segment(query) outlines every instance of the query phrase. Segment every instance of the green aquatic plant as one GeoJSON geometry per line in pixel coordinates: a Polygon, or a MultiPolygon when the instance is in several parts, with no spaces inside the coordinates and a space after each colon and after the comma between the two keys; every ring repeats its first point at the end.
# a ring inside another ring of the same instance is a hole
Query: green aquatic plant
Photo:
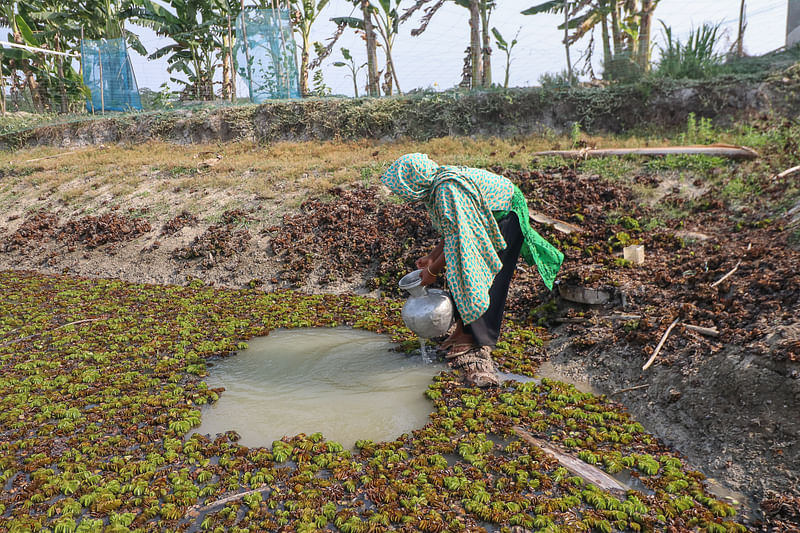
{"type": "MultiPolygon", "coordinates": [[[[732,508],[706,495],[699,474],[693,473],[612,403],[553,380],[527,383],[509,382],[497,389],[482,391],[466,388],[454,372],[436,375],[426,393],[431,405],[430,423],[390,442],[359,441],[353,453],[318,433],[288,437],[264,447],[241,447],[234,431],[211,437],[185,434],[200,422],[202,405],[215,402],[224,391],[210,388],[202,381],[208,358],[233,355],[247,339],[279,327],[351,325],[390,335],[398,344],[413,339],[398,317],[402,302],[358,296],[304,295],[289,291],[221,290],[195,283],[187,287],[128,284],[114,280],[87,280],[0,271],[0,333],[36,337],[0,347],[0,484],[22,488],[13,498],[7,490],[0,493],[0,530],[73,531],[180,530],[195,527],[210,531],[302,530],[381,531],[388,529],[435,531],[476,529],[486,522],[503,531],[515,527],[577,531],[604,527],[633,530],[666,529],[680,520],[681,512],[691,509],[698,528],[718,523],[732,531],[740,525],[731,519],[732,508]],[[595,489],[516,436],[515,425],[569,447],[582,458],[611,472],[635,468],[656,494],[647,499],[633,494],[621,499],[595,489]],[[87,319],[93,320],[58,329],[60,325],[87,319]]],[[[533,375],[544,334],[530,324],[511,321],[493,356],[506,369],[533,375]]]]}

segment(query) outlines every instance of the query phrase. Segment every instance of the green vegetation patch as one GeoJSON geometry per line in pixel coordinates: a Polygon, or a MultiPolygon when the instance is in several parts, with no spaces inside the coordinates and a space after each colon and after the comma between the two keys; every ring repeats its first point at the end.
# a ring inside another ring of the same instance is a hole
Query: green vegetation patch
{"type": "MultiPolygon", "coordinates": [[[[240,447],[234,431],[212,438],[186,432],[200,423],[202,405],[215,402],[223,390],[208,388],[202,380],[209,357],[227,355],[246,346],[244,339],[278,328],[348,325],[390,335],[396,342],[412,340],[398,318],[401,301],[344,296],[214,289],[195,282],[186,287],[131,284],[113,280],[85,280],[17,272],[0,272],[0,486],[0,530],[65,532],[120,531],[275,531],[286,525],[299,533],[333,528],[346,532],[387,531],[460,531],[491,527],[506,531],[515,526],[541,531],[681,530],[734,531],[745,529],[731,519],[734,509],[706,495],[700,474],[691,471],[613,403],[557,382],[508,383],[489,391],[465,388],[454,374],[440,374],[425,393],[432,401],[431,423],[392,442],[359,441],[352,452],[316,433],[275,441],[271,447],[240,447]],[[512,427],[520,427],[612,473],[626,471],[639,478],[646,489],[617,494],[606,493],[576,477],[536,447],[517,439],[512,427]]],[[[542,342],[531,329],[514,323],[495,354],[506,367],[532,372],[525,350],[542,342]]]]}

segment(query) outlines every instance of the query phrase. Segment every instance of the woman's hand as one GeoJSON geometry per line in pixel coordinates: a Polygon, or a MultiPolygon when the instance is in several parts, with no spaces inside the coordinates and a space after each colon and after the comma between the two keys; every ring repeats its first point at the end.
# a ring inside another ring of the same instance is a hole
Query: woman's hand
{"type": "Polygon", "coordinates": [[[420,275],[421,279],[421,285],[426,286],[433,284],[437,280],[437,276],[433,274],[428,266],[423,267],[420,275]]]}
{"type": "Polygon", "coordinates": [[[432,267],[440,258],[443,255],[444,241],[440,241],[432,251],[427,255],[416,260],[415,264],[418,269],[424,269],[432,267]]]}
{"type": "Polygon", "coordinates": [[[433,259],[430,255],[426,255],[426,256],[420,258],[416,260],[415,264],[418,269],[420,269],[424,270],[428,267],[433,263],[433,259]]]}

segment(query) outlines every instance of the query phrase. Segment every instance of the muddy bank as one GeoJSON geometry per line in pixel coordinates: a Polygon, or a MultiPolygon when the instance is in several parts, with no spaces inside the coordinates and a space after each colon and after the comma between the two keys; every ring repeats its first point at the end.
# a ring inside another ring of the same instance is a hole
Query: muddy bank
{"type": "MultiPolygon", "coordinates": [[[[579,305],[546,292],[534,270],[520,265],[507,308],[512,319],[531,328],[545,324],[552,337],[544,353],[558,370],[578,381],[587,381],[626,406],[641,423],[688,458],[690,464],[732,491],[743,494],[741,510],[757,527],[760,520],[773,520],[773,529],[797,520],[787,509],[798,497],[800,423],[796,415],[800,401],[800,273],[800,252],[789,242],[794,210],[787,217],[769,218],[755,207],[735,217],[712,184],[666,184],[657,176],[637,175],[636,183],[654,193],[654,201],[687,208],[687,219],[649,221],[650,206],[635,202],[631,188],[565,167],[542,172],[493,169],[513,179],[531,200],[531,207],[580,226],[581,233],[566,235],[547,225],[537,228],[568,256],[560,277],[564,284],[607,290],[616,296],[604,306],[579,305]],[[719,337],[707,337],[678,326],[668,338],[654,366],[645,372],[640,369],[672,320],[718,330],[719,337]],[[633,242],[645,245],[646,263],[636,266],[622,261],[622,247],[633,242]],[[737,271],[718,285],[713,285],[736,265],[737,271]],[[609,320],[613,313],[623,313],[633,318],[609,320]],[[647,386],[615,394],[622,389],[647,386]]],[[[131,213],[102,217],[38,213],[2,221],[0,269],[22,269],[158,283],[202,283],[228,287],[295,288],[309,292],[393,293],[396,281],[435,241],[422,211],[387,202],[373,186],[330,190],[324,199],[309,199],[274,225],[248,220],[248,213],[228,212],[215,224],[205,224],[181,214],[146,226],[131,213]]],[[[788,185],[772,183],[761,195],[768,204],[783,195],[788,185]]]]}
{"type": "Polygon", "coordinates": [[[402,97],[374,99],[351,99],[337,98],[271,102],[256,106],[240,106],[125,115],[31,129],[0,136],[0,148],[9,149],[38,145],[81,146],[104,143],[139,143],[156,139],[183,144],[238,140],[249,140],[264,143],[286,140],[433,138],[451,135],[521,135],[548,131],[565,132],[578,122],[585,131],[619,133],[639,129],[654,131],[683,127],[690,112],[711,119],[721,125],[728,125],[746,117],[763,114],[794,117],[798,109],[800,78],[793,67],[766,79],[757,76],[723,78],[707,81],[645,81],[634,85],[564,89],[526,88],[477,92],[418,93],[402,97]]]}

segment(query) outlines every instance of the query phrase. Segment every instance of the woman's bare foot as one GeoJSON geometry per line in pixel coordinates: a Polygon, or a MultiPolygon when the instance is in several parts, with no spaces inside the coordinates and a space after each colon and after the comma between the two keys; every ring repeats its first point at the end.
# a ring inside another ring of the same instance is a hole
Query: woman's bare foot
{"type": "Polygon", "coordinates": [[[442,350],[448,350],[457,344],[464,344],[472,342],[472,337],[463,331],[463,324],[460,319],[455,321],[455,327],[451,333],[438,347],[442,350]]]}

